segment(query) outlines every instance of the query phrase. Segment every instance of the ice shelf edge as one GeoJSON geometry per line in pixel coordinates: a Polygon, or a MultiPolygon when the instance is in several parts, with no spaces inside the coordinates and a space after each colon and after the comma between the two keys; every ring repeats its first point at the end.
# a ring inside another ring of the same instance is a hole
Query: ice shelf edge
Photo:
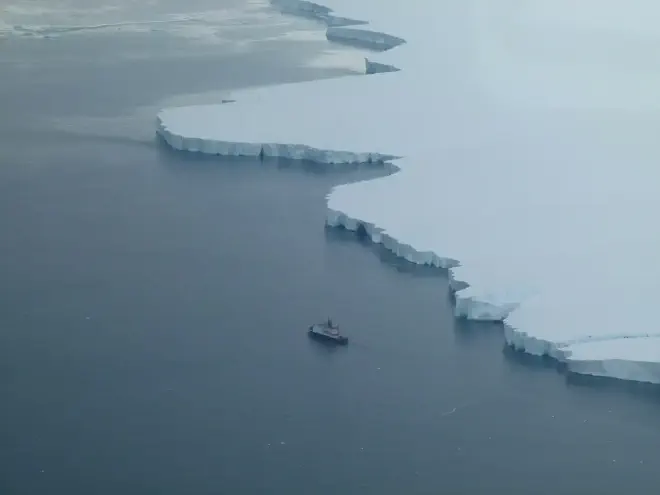
{"type": "MultiPolygon", "coordinates": [[[[181,135],[171,131],[161,117],[165,109],[157,115],[157,133],[168,145],[176,150],[222,156],[263,158],[268,157],[310,161],[323,165],[346,164],[364,164],[368,163],[383,164],[395,160],[399,157],[377,153],[329,150],[319,149],[301,144],[240,142],[213,140],[181,135]]],[[[487,301],[482,301],[475,297],[462,297],[459,292],[469,287],[469,282],[456,280],[453,276],[451,268],[460,265],[459,261],[430,251],[422,252],[388,234],[379,227],[328,207],[325,224],[329,227],[340,227],[355,232],[362,226],[373,243],[380,244],[395,255],[412,263],[434,267],[449,271],[450,289],[455,299],[454,317],[480,321],[502,322],[518,306],[509,304],[498,305],[487,301]]],[[[272,4],[280,7],[285,4],[287,13],[295,12],[295,4],[303,4],[301,15],[312,12],[330,16],[332,11],[326,7],[301,0],[274,0],[272,4]]],[[[392,39],[404,41],[400,38],[392,37],[392,39]]],[[[513,339],[509,345],[515,347],[513,339]]],[[[533,345],[529,349],[536,349],[533,345]]]]}
{"type": "Polygon", "coordinates": [[[343,228],[355,232],[363,228],[371,241],[376,244],[380,244],[395,255],[406,260],[411,263],[448,270],[450,282],[450,290],[455,298],[454,317],[480,321],[502,322],[518,305],[509,303],[499,305],[486,301],[482,301],[473,296],[467,297],[462,297],[459,292],[469,287],[469,283],[455,280],[452,275],[452,268],[460,265],[460,261],[452,258],[440,255],[432,251],[419,251],[409,244],[405,243],[390,235],[378,226],[360,219],[354,218],[344,212],[327,207],[326,226],[343,228]]]}
{"type": "Polygon", "coordinates": [[[332,9],[317,3],[305,0],[270,0],[270,4],[284,14],[294,15],[318,21],[323,23],[329,27],[337,27],[358,25],[367,24],[367,21],[341,17],[334,15],[332,9]]]}
{"type": "Polygon", "coordinates": [[[380,153],[364,152],[342,151],[321,149],[301,144],[267,143],[257,143],[213,140],[181,135],[171,131],[164,122],[162,117],[163,111],[157,117],[157,133],[168,145],[176,150],[222,156],[265,158],[280,158],[313,162],[325,165],[354,164],[366,164],[383,165],[396,157],[380,153]]]}
{"type": "MultiPolygon", "coordinates": [[[[333,10],[325,6],[305,0],[270,0],[271,5],[283,14],[316,20],[326,25],[325,35],[327,40],[360,49],[365,49],[384,52],[407,42],[403,39],[383,32],[353,27],[366,25],[369,21],[341,17],[334,15],[333,10]]],[[[401,69],[393,65],[374,61],[365,56],[365,74],[372,74],[397,71],[401,69]]]]}
{"type": "MultiPolygon", "coordinates": [[[[459,261],[430,251],[420,251],[389,234],[377,225],[352,217],[344,212],[332,208],[328,205],[325,222],[327,227],[338,227],[357,232],[362,228],[373,242],[381,245],[395,255],[412,263],[444,269],[449,273],[451,291],[455,297],[454,317],[472,320],[503,322],[519,306],[515,303],[497,305],[474,296],[462,297],[460,292],[470,286],[467,282],[454,279],[452,268],[459,265],[459,261]]],[[[367,152],[324,150],[298,144],[266,143],[242,143],[203,139],[178,135],[167,128],[159,114],[157,121],[157,133],[174,149],[215,155],[261,157],[280,157],[295,160],[306,160],[324,164],[353,163],[386,163],[399,157],[367,152]]],[[[534,337],[523,331],[504,324],[504,338],[507,345],[516,350],[537,356],[547,356],[565,364],[569,372],[580,374],[654,383],[660,383],[660,363],[642,363],[634,361],[607,359],[582,360],[571,356],[570,346],[585,342],[555,342],[534,337]],[[640,372],[634,372],[638,367],[640,372]]],[[[286,5],[288,14],[303,14],[295,11],[295,5],[302,4],[318,18],[332,17],[331,10],[314,3],[301,0],[271,0],[273,4],[286,5]]],[[[366,24],[362,20],[353,24],[366,24]]],[[[357,30],[350,30],[352,37],[357,30]]],[[[609,335],[608,339],[620,338],[609,335]]]]}

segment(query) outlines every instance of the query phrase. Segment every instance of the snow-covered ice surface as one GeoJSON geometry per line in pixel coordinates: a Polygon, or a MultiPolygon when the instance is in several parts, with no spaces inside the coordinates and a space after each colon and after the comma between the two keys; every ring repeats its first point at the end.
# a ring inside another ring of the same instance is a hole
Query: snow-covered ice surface
{"type": "MultiPolygon", "coordinates": [[[[377,39],[382,32],[406,41],[374,57],[380,63],[402,69],[396,72],[266,88],[234,94],[235,104],[164,109],[158,116],[158,131],[173,148],[219,154],[272,155],[329,163],[395,159],[399,172],[383,178],[337,187],[328,194],[327,224],[354,230],[363,225],[373,240],[410,261],[449,268],[457,297],[456,317],[506,322],[506,342],[522,351],[557,358],[573,372],[660,383],[660,329],[655,329],[655,308],[660,297],[660,231],[653,222],[660,208],[659,140],[660,66],[660,36],[648,24],[660,10],[651,0],[582,2],[539,0],[517,2],[412,0],[385,5],[380,0],[325,0],[321,16],[338,16],[371,22],[350,27],[352,40],[356,29],[372,30],[361,39],[377,39]]],[[[295,0],[278,0],[286,3],[288,12],[295,12],[295,0]]]]}

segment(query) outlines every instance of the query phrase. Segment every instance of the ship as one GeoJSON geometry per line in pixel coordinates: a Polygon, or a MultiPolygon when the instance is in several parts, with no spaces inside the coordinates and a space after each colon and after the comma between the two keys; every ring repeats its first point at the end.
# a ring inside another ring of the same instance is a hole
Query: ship
{"type": "Polygon", "coordinates": [[[348,342],[348,338],[340,333],[339,327],[333,323],[329,317],[326,322],[311,325],[308,330],[308,335],[312,338],[329,342],[333,342],[340,345],[346,345],[348,342]]]}

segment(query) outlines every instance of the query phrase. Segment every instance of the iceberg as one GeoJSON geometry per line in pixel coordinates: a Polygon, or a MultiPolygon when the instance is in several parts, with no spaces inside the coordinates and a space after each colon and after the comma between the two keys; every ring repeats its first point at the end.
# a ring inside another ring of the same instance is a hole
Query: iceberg
{"type": "MultiPolygon", "coordinates": [[[[396,67],[401,71],[243,91],[232,94],[233,104],[164,108],[157,117],[157,131],[168,144],[179,150],[225,155],[271,156],[310,160],[323,164],[393,162],[398,172],[381,178],[336,187],[328,193],[326,225],[362,232],[405,260],[449,270],[456,317],[505,323],[505,343],[518,350],[563,361],[570,372],[655,383],[660,381],[660,331],[655,331],[653,309],[660,297],[660,230],[653,228],[660,205],[658,161],[660,116],[652,110],[660,101],[648,81],[660,82],[660,64],[631,64],[641,46],[645,54],[660,48],[660,36],[640,27],[658,7],[644,0],[622,6],[609,0],[610,21],[604,29],[566,3],[563,10],[548,0],[445,2],[413,0],[384,7],[378,0],[326,0],[325,17],[336,11],[351,19],[371,19],[359,36],[360,27],[349,28],[352,39],[373,40],[374,33],[390,33],[376,63],[396,67]],[[571,34],[571,63],[558,64],[567,28],[571,34]],[[631,53],[600,65],[614,44],[631,53]],[[591,41],[595,29],[609,41],[600,48],[591,41]],[[627,22],[615,22],[618,9],[627,22]]],[[[286,1],[288,13],[296,13],[296,2],[286,1]]],[[[299,15],[308,15],[305,1],[299,15]]]]}

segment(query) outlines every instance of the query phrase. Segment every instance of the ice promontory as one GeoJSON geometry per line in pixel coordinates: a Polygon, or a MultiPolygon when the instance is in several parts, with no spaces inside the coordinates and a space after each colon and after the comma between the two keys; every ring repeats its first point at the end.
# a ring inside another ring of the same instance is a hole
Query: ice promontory
{"type": "Polygon", "coordinates": [[[309,16],[310,11],[327,26],[334,26],[328,18],[338,11],[344,19],[369,20],[361,35],[359,24],[337,31],[356,40],[373,39],[374,33],[388,33],[375,63],[402,69],[398,72],[285,85],[236,93],[232,104],[164,109],[158,116],[158,132],[173,148],[215,154],[284,157],[330,163],[393,161],[400,171],[387,177],[336,187],[328,195],[327,225],[365,231],[372,240],[409,261],[448,269],[456,296],[455,315],[461,318],[505,322],[505,339],[512,347],[536,355],[550,355],[576,373],[660,383],[660,331],[655,330],[653,309],[660,298],[660,230],[653,227],[660,207],[659,180],[660,143],[657,139],[660,77],[660,64],[649,62],[660,47],[660,35],[648,27],[649,14],[641,4],[616,6],[612,1],[598,25],[587,7],[563,0],[518,2],[433,2],[414,0],[385,5],[380,0],[326,0],[328,10],[301,2],[278,0],[289,12],[309,16]]]}
{"type": "Polygon", "coordinates": [[[340,151],[322,143],[314,145],[269,141],[262,141],[231,139],[233,125],[230,115],[234,114],[236,119],[240,119],[243,112],[242,105],[221,104],[171,108],[161,111],[157,118],[157,132],[171,147],[178,150],[225,156],[270,157],[310,161],[323,164],[362,163],[383,163],[396,157],[391,155],[370,151],[340,151]]]}

